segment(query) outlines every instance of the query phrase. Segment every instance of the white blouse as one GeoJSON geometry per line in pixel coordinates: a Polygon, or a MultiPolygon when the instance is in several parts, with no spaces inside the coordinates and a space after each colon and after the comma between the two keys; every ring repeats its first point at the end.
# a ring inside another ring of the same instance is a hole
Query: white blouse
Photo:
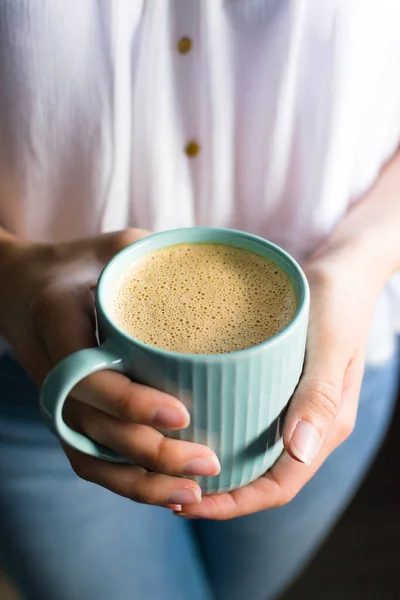
{"type": "MultiPolygon", "coordinates": [[[[184,226],[205,225],[240,228],[273,240],[301,260],[310,253],[373,183],[383,165],[396,151],[400,138],[400,4],[399,0],[120,0],[0,0],[0,225],[24,238],[45,241],[65,240],[134,225],[154,231],[184,226]]],[[[400,304],[395,295],[395,282],[391,282],[381,296],[372,327],[368,358],[371,363],[385,361],[393,350],[396,317],[400,322],[400,304]]]]}

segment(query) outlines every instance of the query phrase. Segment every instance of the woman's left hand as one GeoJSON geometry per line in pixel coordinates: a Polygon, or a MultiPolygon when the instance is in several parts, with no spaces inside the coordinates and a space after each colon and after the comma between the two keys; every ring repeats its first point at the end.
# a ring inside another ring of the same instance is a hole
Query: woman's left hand
{"type": "Polygon", "coordinates": [[[351,433],[355,425],[359,395],[363,375],[366,340],[375,303],[384,282],[381,271],[375,277],[370,263],[364,253],[350,244],[350,248],[341,248],[318,253],[305,268],[311,291],[311,307],[304,372],[290,403],[285,419],[283,437],[285,450],[272,468],[257,480],[246,486],[229,493],[217,494],[203,497],[201,504],[182,507],[181,516],[195,517],[220,520],[232,518],[283,505],[293,499],[326,459],[351,433]]]}

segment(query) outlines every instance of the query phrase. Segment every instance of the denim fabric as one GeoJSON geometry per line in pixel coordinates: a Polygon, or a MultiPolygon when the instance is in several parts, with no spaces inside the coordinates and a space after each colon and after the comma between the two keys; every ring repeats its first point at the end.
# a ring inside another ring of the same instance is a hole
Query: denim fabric
{"type": "Polygon", "coordinates": [[[28,600],[269,600],[277,595],[308,562],[351,499],[379,448],[389,424],[396,397],[398,355],[382,367],[367,367],[364,379],[356,428],[350,438],[332,454],[316,475],[291,503],[284,507],[225,522],[189,521],[177,518],[165,509],[136,504],[80,479],[73,473],[56,439],[42,424],[37,405],[37,390],[16,362],[8,356],[0,357],[0,563],[28,600]]]}

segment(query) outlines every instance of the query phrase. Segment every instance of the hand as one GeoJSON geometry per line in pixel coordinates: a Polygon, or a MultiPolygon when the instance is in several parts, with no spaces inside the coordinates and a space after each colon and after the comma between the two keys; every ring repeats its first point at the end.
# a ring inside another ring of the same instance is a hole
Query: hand
{"type": "Polygon", "coordinates": [[[326,254],[320,253],[305,267],[311,290],[311,310],[304,372],[289,406],[284,425],[283,438],[285,450],[273,467],[255,482],[233,492],[204,497],[201,504],[194,506],[183,506],[181,516],[197,517],[211,519],[228,519],[283,505],[289,502],[315,473],[331,452],[351,434],[355,424],[359,394],[363,374],[366,339],[373,310],[380,289],[384,282],[381,273],[374,279],[367,260],[353,248],[347,250],[337,249],[326,254]]]}
{"type": "MultiPolygon", "coordinates": [[[[116,493],[136,501],[179,509],[181,504],[199,503],[201,499],[200,487],[192,481],[177,477],[183,475],[213,475],[219,472],[219,463],[213,451],[202,445],[165,438],[157,428],[178,429],[188,426],[190,417],[183,404],[171,396],[132,382],[126,377],[115,372],[103,371],[87,377],[74,390],[65,407],[65,418],[73,428],[142,466],[133,466],[110,463],[87,456],[65,446],[64,450],[74,470],[80,477],[103,486],[116,493]]],[[[6,337],[13,347],[17,357],[39,387],[53,366],[66,356],[78,350],[96,345],[92,291],[102,268],[119,250],[148,234],[140,230],[127,230],[120,233],[105,235],[68,244],[46,245],[20,243],[8,238],[1,244],[0,279],[8,282],[0,296],[0,333],[6,337]]]]}

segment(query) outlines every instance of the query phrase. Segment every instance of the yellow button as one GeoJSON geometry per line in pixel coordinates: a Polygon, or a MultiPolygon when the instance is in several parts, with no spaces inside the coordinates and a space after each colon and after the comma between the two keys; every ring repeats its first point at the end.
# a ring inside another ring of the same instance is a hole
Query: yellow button
{"type": "Polygon", "coordinates": [[[200,151],[200,147],[199,144],[194,141],[190,141],[187,145],[186,144],[185,151],[188,157],[192,158],[198,155],[200,151]]]}
{"type": "Polygon", "coordinates": [[[182,37],[179,41],[177,46],[178,48],[179,53],[184,54],[186,54],[190,52],[192,48],[193,44],[191,39],[187,37],[182,37]]]}

